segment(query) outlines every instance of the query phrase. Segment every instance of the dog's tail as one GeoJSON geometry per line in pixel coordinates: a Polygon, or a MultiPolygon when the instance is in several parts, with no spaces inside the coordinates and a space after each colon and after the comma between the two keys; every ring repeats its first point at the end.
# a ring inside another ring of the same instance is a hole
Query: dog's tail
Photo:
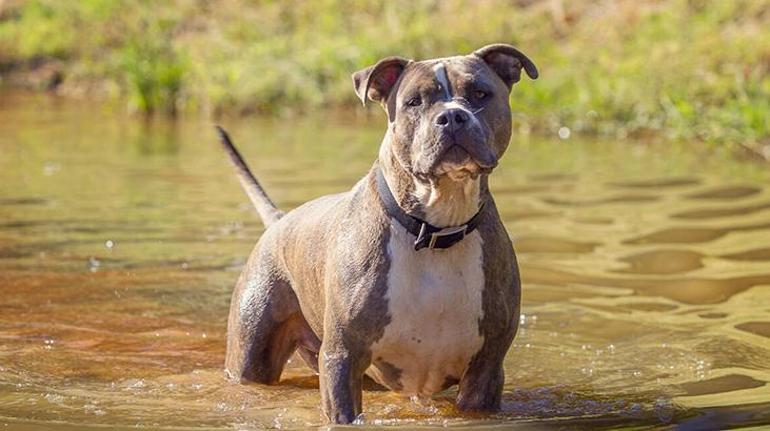
{"type": "Polygon", "coordinates": [[[278,209],[266,193],[252,173],[240,154],[231,141],[226,131],[221,126],[215,126],[219,135],[221,144],[231,161],[236,170],[238,178],[243,188],[255,207],[263,223],[266,227],[272,224],[282,217],[284,213],[278,209]]]}

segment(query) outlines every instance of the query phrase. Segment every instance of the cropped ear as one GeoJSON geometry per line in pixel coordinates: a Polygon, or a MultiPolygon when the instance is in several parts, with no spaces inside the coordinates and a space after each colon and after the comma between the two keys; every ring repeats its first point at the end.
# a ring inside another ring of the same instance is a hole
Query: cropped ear
{"type": "Polygon", "coordinates": [[[352,77],[356,94],[365,106],[367,97],[376,102],[383,102],[388,96],[391,90],[398,80],[410,60],[399,57],[387,57],[373,65],[354,73],[352,77]]]}
{"type": "Polygon", "coordinates": [[[539,75],[535,64],[525,55],[512,46],[507,44],[493,44],[481,48],[473,52],[472,54],[482,59],[506,84],[510,89],[512,85],[519,81],[522,68],[526,71],[527,75],[532,79],[537,79],[539,75]]]}

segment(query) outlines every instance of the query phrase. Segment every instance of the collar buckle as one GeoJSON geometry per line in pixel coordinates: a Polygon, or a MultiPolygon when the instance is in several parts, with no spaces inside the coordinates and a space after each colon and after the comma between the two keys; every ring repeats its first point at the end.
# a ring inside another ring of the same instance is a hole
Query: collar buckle
{"type": "Polygon", "coordinates": [[[422,223],[419,234],[415,242],[415,250],[418,250],[422,248],[437,249],[447,248],[462,240],[465,236],[468,230],[468,225],[466,224],[458,226],[443,228],[437,231],[428,232],[429,228],[427,223],[422,223]]]}

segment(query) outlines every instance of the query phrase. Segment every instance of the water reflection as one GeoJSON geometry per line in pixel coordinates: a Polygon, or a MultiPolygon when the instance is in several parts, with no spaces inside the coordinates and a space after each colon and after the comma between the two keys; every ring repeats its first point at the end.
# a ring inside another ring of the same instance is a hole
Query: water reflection
{"type": "MultiPolygon", "coordinates": [[[[226,317],[232,284],[262,229],[217,147],[209,124],[191,121],[144,123],[76,104],[49,104],[47,100],[9,95],[0,102],[0,419],[18,429],[84,429],[88,427],[301,428],[320,424],[318,379],[295,359],[278,387],[228,385],[221,379],[226,317]]],[[[375,427],[383,425],[523,429],[562,428],[614,429],[621,426],[662,427],[675,423],[690,429],[753,426],[770,422],[770,266],[770,226],[767,222],[770,177],[765,167],[650,143],[630,159],[624,143],[569,141],[514,142],[491,182],[504,221],[519,252],[524,288],[521,330],[506,361],[506,388],[501,413],[491,416],[462,415],[453,407],[454,389],[427,401],[409,401],[384,391],[367,390],[362,425],[375,427]]],[[[307,119],[294,122],[243,120],[229,123],[258,175],[282,207],[289,208],[318,195],[344,190],[367,170],[376,154],[382,126],[344,118],[307,119]]]]}
{"type": "Polygon", "coordinates": [[[704,256],[700,253],[688,250],[674,250],[661,249],[652,251],[645,252],[625,257],[618,259],[629,264],[627,268],[620,269],[618,272],[624,272],[640,274],[674,274],[686,272],[701,268],[703,267],[702,259],[704,256]]]}

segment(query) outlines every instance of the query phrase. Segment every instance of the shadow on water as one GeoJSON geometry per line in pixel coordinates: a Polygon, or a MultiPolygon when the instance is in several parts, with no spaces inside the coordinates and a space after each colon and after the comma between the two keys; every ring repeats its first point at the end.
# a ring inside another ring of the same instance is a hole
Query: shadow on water
{"type": "Polygon", "coordinates": [[[727,201],[744,198],[758,194],[763,190],[759,187],[747,186],[724,186],[722,187],[716,187],[712,189],[698,192],[686,195],[686,198],[696,200],[727,200],[727,201]]]}
{"type": "MultiPolygon", "coordinates": [[[[129,120],[89,106],[11,94],[0,99],[0,421],[12,429],[301,429],[321,425],[317,377],[293,358],[279,386],[231,385],[222,376],[227,314],[232,286],[262,229],[219,150],[209,123],[181,119],[177,122],[129,120]]],[[[770,267],[770,226],[767,222],[770,176],[762,167],[656,144],[645,145],[630,159],[624,143],[549,140],[520,141],[518,136],[490,182],[503,220],[517,249],[524,286],[520,330],[505,361],[506,383],[501,412],[493,415],[464,415],[454,407],[455,388],[427,400],[410,401],[388,391],[365,391],[363,427],[502,429],[615,429],[623,427],[698,430],[770,424],[770,267]]],[[[322,194],[345,191],[371,167],[381,138],[382,124],[308,118],[291,122],[254,119],[227,122],[264,186],[287,209],[322,194]]]]}
{"type": "Polygon", "coordinates": [[[710,228],[704,227],[700,228],[694,227],[676,227],[661,229],[640,237],[631,239],[624,241],[628,244],[665,244],[682,243],[686,244],[707,242],[721,238],[730,233],[743,231],[746,232],[770,229],[770,223],[758,223],[756,224],[742,225],[723,227],[710,228]]]}
{"type": "Polygon", "coordinates": [[[560,206],[570,206],[574,207],[579,206],[592,206],[606,204],[616,204],[621,203],[625,204],[644,203],[658,200],[659,198],[654,196],[640,195],[619,195],[599,199],[573,200],[550,198],[544,198],[543,201],[550,204],[560,206]]]}
{"type": "Polygon", "coordinates": [[[690,210],[679,213],[673,214],[671,218],[686,219],[706,219],[743,216],[747,215],[768,209],[770,209],[770,202],[763,202],[758,204],[725,208],[701,209],[690,210]]]}
{"type": "Polygon", "coordinates": [[[621,188],[640,189],[656,189],[698,185],[702,183],[698,178],[692,177],[684,177],[682,178],[661,178],[638,181],[626,181],[609,183],[610,186],[621,188]]]}

